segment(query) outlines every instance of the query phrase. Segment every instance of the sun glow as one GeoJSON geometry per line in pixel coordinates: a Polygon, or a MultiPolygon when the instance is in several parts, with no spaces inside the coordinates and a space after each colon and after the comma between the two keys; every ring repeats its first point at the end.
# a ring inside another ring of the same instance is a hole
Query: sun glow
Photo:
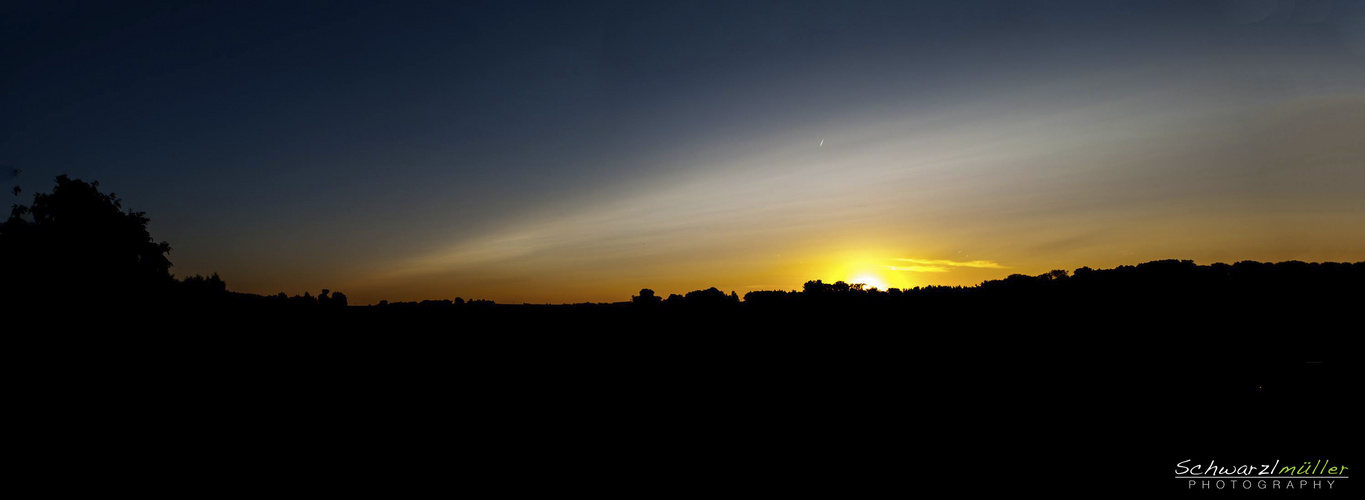
{"type": "Polygon", "coordinates": [[[878,277],[868,274],[864,274],[852,279],[849,283],[852,284],[857,284],[861,283],[867,286],[864,288],[875,288],[879,290],[885,291],[888,287],[884,281],[878,277]]]}
{"type": "Polygon", "coordinates": [[[792,270],[793,276],[810,276],[805,279],[818,279],[827,284],[842,282],[850,285],[863,284],[865,289],[875,288],[884,292],[892,288],[905,289],[916,286],[918,277],[915,273],[893,270],[893,266],[899,263],[898,258],[908,253],[892,248],[872,247],[867,249],[836,251],[830,251],[800,262],[800,266],[792,270]]]}

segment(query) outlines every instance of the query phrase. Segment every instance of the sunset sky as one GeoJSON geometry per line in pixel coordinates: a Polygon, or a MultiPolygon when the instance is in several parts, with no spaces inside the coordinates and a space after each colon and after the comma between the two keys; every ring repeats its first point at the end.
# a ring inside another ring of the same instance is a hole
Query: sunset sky
{"type": "Polygon", "coordinates": [[[663,295],[716,286],[724,292],[798,288],[809,279],[864,281],[882,286],[971,285],[1013,274],[1107,267],[1171,258],[1207,263],[1247,260],[1365,261],[1365,1],[1044,1],[907,2],[157,2],[5,2],[0,8],[0,166],[21,169],[19,204],[51,189],[58,174],[95,182],[150,218],[153,237],[170,242],[176,276],[219,272],[231,290],[256,293],[344,291],[353,304],[460,297],[538,303],[621,301],[645,286],[663,295]]]}

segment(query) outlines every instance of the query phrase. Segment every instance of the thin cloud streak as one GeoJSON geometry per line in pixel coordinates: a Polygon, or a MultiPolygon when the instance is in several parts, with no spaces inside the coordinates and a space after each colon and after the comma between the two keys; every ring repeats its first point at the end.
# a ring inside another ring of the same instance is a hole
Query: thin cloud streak
{"type": "Polygon", "coordinates": [[[947,272],[954,268],[1002,269],[1008,268],[993,261],[985,260],[959,261],[944,259],[911,259],[899,258],[893,260],[913,264],[909,266],[888,266],[889,270],[911,272],[947,272]]]}
{"type": "Polygon", "coordinates": [[[889,270],[895,271],[914,272],[932,272],[936,273],[943,272],[947,272],[949,269],[945,267],[937,266],[911,266],[907,267],[887,266],[889,270]]]}

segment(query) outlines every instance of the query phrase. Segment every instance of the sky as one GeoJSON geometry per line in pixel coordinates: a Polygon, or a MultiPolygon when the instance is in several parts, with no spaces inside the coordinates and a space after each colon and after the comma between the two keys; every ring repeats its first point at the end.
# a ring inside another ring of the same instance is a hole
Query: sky
{"type": "Polygon", "coordinates": [[[1365,38],[1365,2],[1340,0],[1152,1],[967,1],[957,2],[571,2],[6,2],[0,6],[0,165],[20,169],[18,204],[51,189],[58,174],[97,182],[149,217],[153,238],[170,242],[176,276],[219,273],[233,291],[269,294],[340,289],[353,304],[462,297],[513,303],[614,302],[648,287],[663,295],[713,287],[728,291],[795,290],[808,280],[863,282],[879,286],[971,285],[1012,274],[1109,267],[1173,258],[1198,261],[1365,261],[1365,38]]]}

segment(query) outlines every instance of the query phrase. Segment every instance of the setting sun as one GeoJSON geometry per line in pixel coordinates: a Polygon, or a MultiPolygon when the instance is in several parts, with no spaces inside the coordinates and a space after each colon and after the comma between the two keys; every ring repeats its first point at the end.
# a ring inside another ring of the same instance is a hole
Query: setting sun
{"type": "Polygon", "coordinates": [[[852,279],[849,284],[857,284],[859,283],[864,284],[869,288],[875,288],[879,290],[887,290],[888,287],[884,281],[874,275],[864,274],[852,279]]]}

